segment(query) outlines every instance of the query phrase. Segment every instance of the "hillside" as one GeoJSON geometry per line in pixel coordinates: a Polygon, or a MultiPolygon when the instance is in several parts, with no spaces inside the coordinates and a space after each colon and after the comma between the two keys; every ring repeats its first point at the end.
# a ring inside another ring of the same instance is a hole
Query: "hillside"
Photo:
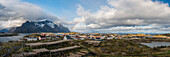
{"type": "Polygon", "coordinates": [[[106,55],[112,55],[110,56],[117,55],[132,55],[145,54],[149,54],[154,51],[156,51],[151,48],[147,46],[143,45],[141,45],[141,44],[126,40],[121,40],[115,39],[113,40],[105,40],[103,41],[97,46],[90,45],[84,42],[83,41],[82,45],[88,48],[94,52],[95,53],[101,56],[106,55]]]}

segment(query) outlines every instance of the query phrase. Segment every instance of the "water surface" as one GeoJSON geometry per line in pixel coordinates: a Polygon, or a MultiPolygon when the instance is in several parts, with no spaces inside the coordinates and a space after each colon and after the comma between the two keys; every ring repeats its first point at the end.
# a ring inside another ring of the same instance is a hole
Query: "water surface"
{"type": "Polygon", "coordinates": [[[152,48],[154,47],[163,46],[170,46],[170,42],[153,42],[149,43],[140,43],[146,45],[152,48]]]}
{"type": "Polygon", "coordinates": [[[27,34],[20,34],[17,36],[12,36],[4,37],[0,37],[0,42],[5,42],[12,41],[16,41],[21,40],[19,39],[26,35],[29,35],[27,34]]]}

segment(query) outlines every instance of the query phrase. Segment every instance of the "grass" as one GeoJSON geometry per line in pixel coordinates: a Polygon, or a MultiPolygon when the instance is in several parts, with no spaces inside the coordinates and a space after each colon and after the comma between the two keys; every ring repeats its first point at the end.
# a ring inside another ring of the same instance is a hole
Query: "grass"
{"type": "Polygon", "coordinates": [[[7,55],[7,56],[13,54],[11,53],[16,53],[21,47],[21,45],[22,47],[21,42],[5,42],[1,43],[2,45],[0,47],[1,51],[0,49],[0,56],[7,55]]]}
{"type": "MultiPolygon", "coordinates": [[[[73,41],[74,43],[73,45],[78,45],[82,47],[90,52],[95,54],[95,55],[91,57],[96,57],[94,56],[99,57],[97,56],[104,57],[123,57],[121,56],[126,57],[149,57],[147,56],[152,57],[156,57],[154,56],[161,57],[170,56],[170,50],[168,50],[170,47],[166,47],[158,48],[160,47],[156,48],[159,50],[155,50],[147,46],[131,41],[126,40],[115,39],[111,40],[105,40],[100,43],[99,46],[90,46],[83,41],[85,40],[77,40],[73,41]]],[[[8,53],[8,51],[5,51],[11,48],[12,47],[17,47],[22,46],[21,44],[25,42],[9,42],[7,43],[2,43],[2,46],[1,44],[0,48],[2,48],[2,50],[0,50],[0,57],[2,57],[2,55],[8,53]]],[[[29,47],[22,47],[19,49],[15,50],[11,50],[11,53],[9,54],[15,53],[28,52],[33,50],[29,47]]],[[[55,46],[49,46],[51,47],[47,46],[46,48],[50,50],[53,49],[61,48],[71,46],[73,46],[69,44],[66,45],[66,44],[63,45],[58,45],[62,47],[60,47],[53,45],[55,46]]]]}
{"type": "Polygon", "coordinates": [[[165,52],[167,53],[163,52],[163,54],[152,54],[155,52],[159,52],[161,51],[154,50],[151,48],[145,45],[143,45],[139,43],[134,42],[126,40],[114,39],[112,40],[105,40],[100,43],[99,46],[95,47],[96,46],[90,46],[86,44],[83,42],[81,42],[81,45],[88,49],[88,50],[93,52],[94,53],[98,55],[96,56],[107,57],[115,57],[113,56],[117,57],[122,56],[129,57],[138,56],[136,57],[140,56],[138,57],[143,56],[145,57],[150,56],[168,56],[168,55],[170,52],[170,51],[165,52]]]}

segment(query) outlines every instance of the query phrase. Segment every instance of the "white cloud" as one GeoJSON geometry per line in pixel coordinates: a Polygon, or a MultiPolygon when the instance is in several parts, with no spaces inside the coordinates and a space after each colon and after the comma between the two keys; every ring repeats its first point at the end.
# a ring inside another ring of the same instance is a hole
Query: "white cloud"
{"type": "Polygon", "coordinates": [[[29,20],[34,21],[44,19],[51,19],[49,20],[55,21],[59,19],[55,16],[49,13],[42,11],[44,10],[40,8],[40,7],[30,3],[22,1],[23,0],[0,0],[0,18],[1,24],[0,22],[1,27],[0,29],[8,27],[13,27],[21,25],[21,24],[27,20],[29,20]],[[19,19],[22,18],[24,19],[19,19]]]}
{"type": "Polygon", "coordinates": [[[94,28],[99,28],[100,26],[96,24],[90,24],[88,25],[87,26],[87,27],[94,28]]]}
{"type": "MultiPolygon", "coordinates": [[[[78,5],[78,8],[76,12],[79,16],[73,20],[73,22],[77,21],[79,19],[85,18],[83,22],[81,22],[85,24],[83,25],[86,26],[86,30],[90,30],[102,32],[145,32],[145,31],[149,33],[154,32],[170,32],[170,31],[164,31],[168,29],[166,26],[169,26],[170,22],[170,21],[168,21],[170,17],[170,8],[168,4],[164,4],[159,2],[154,2],[151,0],[108,0],[108,5],[102,6],[101,7],[99,10],[95,11],[86,10],[80,5],[78,5]],[[158,25],[153,25],[153,24],[157,24],[158,25]],[[99,29],[96,29],[97,28],[99,29]]],[[[80,31],[80,28],[79,30],[76,31],[80,31]]]]}
{"type": "Polygon", "coordinates": [[[0,21],[1,27],[6,28],[14,27],[15,26],[19,26],[26,21],[26,20],[21,17],[22,18],[8,20],[9,21],[0,21]]]}
{"type": "Polygon", "coordinates": [[[135,25],[141,25],[158,24],[169,24],[170,22],[165,20],[169,20],[170,17],[167,15],[170,15],[170,11],[169,11],[170,9],[168,5],[167,4],[163,4],[158,2],[154,2],[150,0],[108,0],[108,5],[110,6],[102,6],[100,10],[98,10],[95,12],[90,12],[89,10],[85,11],[83,7],[79,5],[79,7],[76,12],[77,12],[77,14],[81,17],[74,18],[77,19],[81,19],[82,17],[86,18],[84,22],[85,22],[85,24],[89,25],[94,24],[99,25],[97,26],[101,28],[117,26],[135,25]]]}

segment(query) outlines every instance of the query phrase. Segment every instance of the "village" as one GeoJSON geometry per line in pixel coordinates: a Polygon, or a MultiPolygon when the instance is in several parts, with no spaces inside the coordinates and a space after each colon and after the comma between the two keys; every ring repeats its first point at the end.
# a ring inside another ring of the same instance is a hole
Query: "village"
{"type": "Polygon", "coordinates": [[[157,35],[143,34],[123,34],[125,35],[113,34],[113,33],[111,34],[97,33],[82,34],[81,33],[73,32],[71,33],[32,33],[34,34],[27,35],[21,39],[28,41],[32,41],[45,40],[54,40],[61,39],[65,40],[69,39],[76,40],[90,40],[99,41],[113,39],[123,39],[130,40],[134,40],[139,39],[137,40],[144,39],[170,39],[170,37],[166,35],[157,35]]]}
{"type": "MultiPolygon", "coordinates": [[[[167,52],[170,52],[167,50],[162,50],[162,47],[157,47],[151,48],[145,45],[140,44],[140,42],[162,41],[169,41],[170,39],[168,35],[170,34],[161,34],[157,35],[143,34],[123,34],[123,35],[111,33],[112,34],[100,33],[85,33],[83,34],[75,32],[70,32],[72,33],[34,33],[27,35],[20,39],[23,41],[14,41],[5,43],[1,43],[2,47],[1,46],[2,51],[0,55],[6,56],[9,57],[9,56],[16,57],[48,57],[46,56],[53,57],[57,57],[55,56],[62,57],[77,57],[100,56],[139,56],[137,55],[143,56],[152,54],[158,55],[157,52],[159,52],[159,55],[162,56],[169,56],[167,52]],[[154,52],[156,53],[149,53],[151,52],[155,51],[154,52]],[[167,55],[162,54],[164,53],[167,53],[167,55]],[[9,48],[10,46],[10,49],[6,49],[7,47],[9,48]],[[9,51],[4,51],[7,50],[9,51]],[[160,51],[161,50],[163,51],[160,51]]],[[[165,47],[163,45],[163,48],[168,48],[169,50],[169,46],[165,47]]]]}

